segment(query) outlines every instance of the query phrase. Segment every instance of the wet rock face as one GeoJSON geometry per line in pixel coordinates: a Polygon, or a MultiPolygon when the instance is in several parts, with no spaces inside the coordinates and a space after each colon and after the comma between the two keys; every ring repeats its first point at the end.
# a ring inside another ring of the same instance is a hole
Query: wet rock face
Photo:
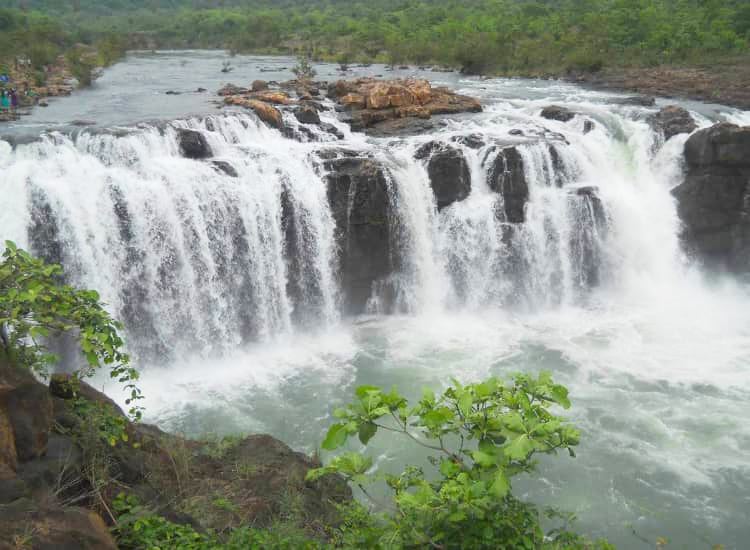
{"type": "Polygon", "coordinates": [[[648,118],[648,122],[654,130],[661,133],[666,141],[678,134],[687,133],[691,133],[696,130],[698,126],[688,111],[682,107],[674,106],[668,106],[663,108],[657,113],[648,118]]]}
{"type": "Polygon", "coordinates": [[[429,158],[427,165],[427,171],[439,211],[468,197],[471,191],[471,176],[468,164],[461,150],[447,145],[432,142],[422,146],[414,155],[419,159],[429,158]]]}
{"type": "Polygon", "coordinates": [[[323,167],[326,173],[328,196],[336,226],[336,238],[340,252],[339,265],[346,312],[352,314],[362,313],[372,292],[374,284],[390,275],[392,268],[390,244],[390,206],[387,175],[381,165],[369,158],[345,156],[325,161],[323,167]]]}
{"type": "Polygon", "coordinates": [[[317,109],[311,105],[305,104],[306,105],[301,105],[295,110],[294,115],[298,121],[304,124],[320,124],[321,121],[317,109]]]}
{"type": "Polygon", "coordinates": [[[562,122],[567,122],[573,119],[577,114],[565,107],[553,105],[544,108],[541,113],[540,116],[549,120],[554,120],[562,122]]]}
{"type": "Polygon", "coordinates": [[[682,237],[687,249],[705,261],[708,266],[728,269],[735,272],[750,272],[750,127],[739,127],[733,124],[723,123],[700,131],[691,136],[686,143],[684,151],[687,170],[684,182],[672,191],[678,202],[678,213],[684,225],[682,237]]]}
{"type": "Polygon", "coordinates": [[[497,151],[494,159],[488,158],[491,163],[488,173],[488,186],[494,191],[502,195],[504,220],[510,223],[523,223],[525,219],[525,207],[529,197],[529,190],[524,171],[523,160],[516,147],[507,147],[497,151]]]}
{"type": "Polygon", "coordinates": [[[184,157],[197,160],[211,157],[213,153],[203,134],[194,130],[178,129],[178,140],[181,153],[184,157]]]}

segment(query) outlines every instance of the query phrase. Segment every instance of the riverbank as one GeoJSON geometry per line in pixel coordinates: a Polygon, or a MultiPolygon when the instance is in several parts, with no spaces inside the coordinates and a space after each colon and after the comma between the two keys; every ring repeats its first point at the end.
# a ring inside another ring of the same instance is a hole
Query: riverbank
{"type": "Polygon", "coordinates": [[[680,66],[667,66],[632,68],[609,68],[596,72],[581,72],[564,74],[563,78],[568,81],[599,89],[628,91],[653,96],[688,99],[720,104],[745,110],[750,110],[750,58],[728,60],[722,63],[710,65],[680,66]]]}

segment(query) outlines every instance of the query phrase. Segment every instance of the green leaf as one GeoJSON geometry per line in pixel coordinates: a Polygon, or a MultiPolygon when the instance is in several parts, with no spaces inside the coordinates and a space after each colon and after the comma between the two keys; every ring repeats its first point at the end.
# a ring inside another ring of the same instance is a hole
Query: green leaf
{"type": "Polygon", "coordinates": [[[523,434],[512,440],[512,441],[503,448],[506,456],[512,460],[521,461],[526,459],[531,451],[535,449],[532,441],[530,441],[527,434],[523,434]]]}
{"type": "Polygon", "coordinates": [[[334,424],[329,429],[326,437],[321,445],[323,449],[330,450],[334,450],[342,446],[347,441],[348,433],[345,425],[341,424],[334,424]]]}
{"type": "Polygon", "coordinates": [[[360,425],[358,434],[360,442],[364,445],[367,445],[368,443],[376,433],[378,428],[374,423],[368,422],[360,425]]]}
{"type": "Polygon", "coordinates": [[[498,498],[502,498],[506,496],[510,489],[510,484],[504,471],[502,470],[498,470],[493,479],[490,488],[491,493],[498,498]]]}
{"type": "Polygon", "coordinates": [[[469,391],[463,391],[459,396],[458,401],[458,405],[461,413],[465,418],[470,415],[473,404],[473,397],[469,391]]]}
{"type": "Polygon", "coordinates": [[[376,386],[367,385],[363,385],[358,387],[355,391],[356,396],[361,399],[365,399],[370,393],[375,392],[381,392],[380,388],[376,386]]]}

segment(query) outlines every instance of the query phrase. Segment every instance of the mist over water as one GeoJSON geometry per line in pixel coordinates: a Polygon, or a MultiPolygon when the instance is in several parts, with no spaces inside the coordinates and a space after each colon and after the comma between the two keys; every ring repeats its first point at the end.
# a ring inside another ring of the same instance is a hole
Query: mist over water
{"type": "MultiPolygon", "coordinates": [[[[743,547],[750,532],[750,389],[750,294],[744,282],[705,277],[680,250],[678,217],[670,189],[680,182],[683,135],[662,145],[643,119],[652,110],[612,104],[612,95],[549,82],[508,80],[481,81],[441,75],[463,91],[484,98],[485,113],[456,119],[434,134],[396,140],[355,136],[329,112],[322,117],[346,133],[344,142],[301,143],[287,139],[246,113],[185,115],[167,124],[131,124],[114,132],[44,133],[39,141],[13,147],[0,141],[0,235],[64,265],[72,283],[98,289],[114,314],[125,322],[129,344],[142,370],[148,421],[189,434],[267,431],[297,448],[312,451],[325,434],[333,408],[348,401],[356,384],[397,385],[412,396],[424,386],[441,387],[452,376],[463,380],[545,369],[570,388],[574,407],[568,414],[584,433],[577,459],[560,456],[543,462],[541,479],[519,481],[518,490],[531,501],[578,512],[581,529],[627,548],[653,548],[656,537],[665,536],[675,548],[743,547]],[[399,262],[389,289],[375,285],[365,315],[351,319],[343,314],[334,218],[329,206],[321,152],[344,147],[367,154],[387,168],[388,197],[394,213],[391,235],[399,262]],[[416,149],[434,139],[461,148],[471,174],[471,194],[438,212],[425,163],[413,157],[416,149]],[[500,143],[517,144],[530,190],[524,225],[506,223],[503,199],[488,184],[500,143]],[[211,163],[181,158],[177,138],[179,127],[202,131],[218,160],[230,163],[238,177],[230,176],[211,163]],[[583,115],[566,124],[539,118],[541,108],[552,103],[567,105],[596,122],[594,130],[584,134],[583,115]],[[477,149],[457,143],[454,138],[477,133],[487,145],[477,149]],[[528,139],[519,140],[508,133],[520,129],[528,139]]],[[[374,451],[385,469],[424,458],[375,438],[374,451]]],[[[687,103],[702,125],[717,120],[747,121],[747,113],[687,103]]],[[[220,66],[221,55],[185,53],[184,88],[206,59],[220,66]]]]}

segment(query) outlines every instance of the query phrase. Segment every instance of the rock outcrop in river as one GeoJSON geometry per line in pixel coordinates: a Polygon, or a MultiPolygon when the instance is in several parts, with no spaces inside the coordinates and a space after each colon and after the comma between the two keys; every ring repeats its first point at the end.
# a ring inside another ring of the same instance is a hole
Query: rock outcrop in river
{"type": "Polygon", "coordinates": [[[724,267],[732,271],[750,272],[750,127],[740,127],[726,122],[700,131],[690,137],[686,144],[684,153],[687,166],[685,181],[673,191],[678,203],[678,212],[684,224],[683,239],[688,249],[704,260],[707,265],[714,267],[724,267]]]}

